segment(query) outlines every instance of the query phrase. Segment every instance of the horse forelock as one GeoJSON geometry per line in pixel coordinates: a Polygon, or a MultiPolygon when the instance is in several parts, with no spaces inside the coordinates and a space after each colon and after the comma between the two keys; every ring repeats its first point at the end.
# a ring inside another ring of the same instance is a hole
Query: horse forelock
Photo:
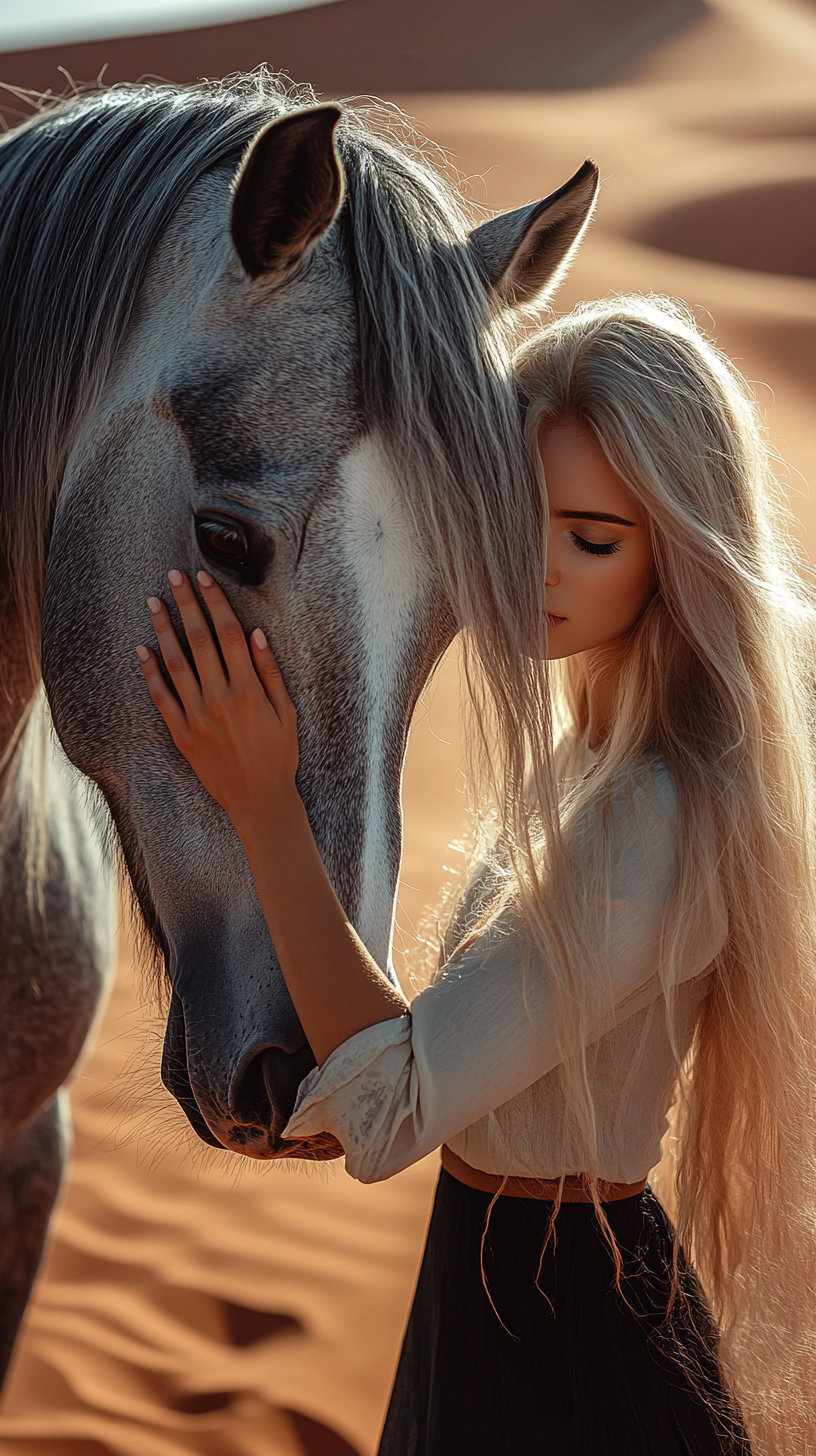
{"type": "Polygon", "coordinates": [[[338,134],[348,187],[345,220],[356,293],[361,350],[362,396],[371,423],[381,432],[399,487],[434,558],[459,626],[474,628],[478,649],[497,663],[512,651],[517,604],[511,604],[504,585],[518,577],[518,540],[536,540],[540,529],[538,491],[522,437],[518,397],[512,381],[511,358],[516,336],[513,316],[502,310],[468,244],[469,216],[460,196],[416,153],[401,154],[386,137],[358,136],[353,126],[338,134]]]}

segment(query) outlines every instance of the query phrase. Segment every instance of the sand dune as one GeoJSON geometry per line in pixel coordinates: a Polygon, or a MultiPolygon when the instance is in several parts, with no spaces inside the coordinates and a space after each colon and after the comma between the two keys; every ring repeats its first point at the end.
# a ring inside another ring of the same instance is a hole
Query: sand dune
{"type": "Polygon", "coordinates": [[[121,38],[20,52],[1,58],[0,79],[36,89],[62,91],[65,79],[58,66],[79,82],[91,80],[105,67],[107,81],[134,80],[145,73],[184,82],[254,68],[261,60],[334,96],[406,90],[477,90],[559,88],[600,84],[652,45],[706,12],[703,0],[571,0],[567,5],[553,0],[469,0],[346,0],[317,12],[306,10],[265,18],[146,37],[121,38]]]}
{"type": "MultiPolygon", "coordinates": [[[[181,1117],[157,1087],[157,1027],[139,1007],[126,944],[113,996],[95,1045],[74,1083],[76,1153],[47,1268],[39,1284],[0,1419],[0,1450],[10,1456],[289,1456],[299,1453],[373,1453],[423,1235],[435,1173],[435,1158],[380,1187],[361,1188],[335,1169],[313,1175],[178,1152],[187,1142],[181,1117]]],[[[788,463],[786,481],[804,532],[816,542],[816,516],[804,482],[816,479],[816,251],[816,18],[812,55],[802,40],[792,60],[790,36],[807,16],[806,7],[786,4],[777,44],[767,24],[772,5],[724,0],[716,13],[612,88],[560,94],[413,94],[399,97],[428,133],[449,149],[477,201],[509,208],[558,185],[588,153],[599,157],[605,182],[598,220],[556,305],[618,289],[670,291],[687,299],[756,386],[772,440],[788,463]]],[[[407,827],[398,943],[411,954],[415,929],[456,855],[445,846],[460,830],[455,668],[450,663],[417,718],[404,786],[407,827]]]]}
{"type": "Polygon", "coordinates": [[[298,1424],[310,1450],[366,1451],[377,1424],[414,1272],[434,1169],[422,1164],[392,1185],[362,1190],[337,1169],[308,1173],[301,1169],[236,1167],[197,1151],[180,1167],[176,1148],[189,1140],[174,1110],[161,1095],[148,1095],[133,1127],[130,1103],[134,1080],[122,1075],[130,1058],[144,1052],[144,1018],[133,1006],[126,956],[95,1054],[74,1084],[77,1136],[74,1170],[46,1277],[41,1284],[0,1423],[3,1452],[71,1451],[72,1455],[163,1456],[183,1452],[233,1452],[240,1456],[293,1456],[304,1448],[298,1424]],[[330,1425],[349,1444],[315,1445],[320,1429],[330,1425]],[[352,1290],[355,1309],[350,1321],[348,1297],[352,1290]]]}

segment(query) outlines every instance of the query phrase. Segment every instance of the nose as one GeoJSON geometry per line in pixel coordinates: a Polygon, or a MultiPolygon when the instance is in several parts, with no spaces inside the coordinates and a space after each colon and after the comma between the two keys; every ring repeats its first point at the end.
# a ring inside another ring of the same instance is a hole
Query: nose
{"type": "Polygon", "coordinates": [[[275,1139],[279,1138],[293,1111],[298,1089],[305,1076],[316,1066],[316,1060],[310,1046],[305,1042],[294,1051],[287,1051],[280,1047],[267,1047],[253,1053],[234,1076],[229,1093],[229,1106],[231,1114],[239,1124],[262,1128],[275,1139]]]}
{"type": "Polygon", "coordinates": [[[202,1077],[194,1055],[191,1065],[184,1005],[177,992],[172,993],[162,1059],[162,1081],[176,1098],[198,1136],[210,1145],[264,1158],[280,1154],[279,1137],[290,1118],[301,1081],[317,1063],[297,1021],[280,1026],[281,1039],[289,1045],[265,1045],[261,1039],[246,1047],[244,1055],[232,1062],[234,1069],[230,1075],[222,1059],[222,1096],[218,1096],[218,1060],[212,1061],[202,1077]]]}

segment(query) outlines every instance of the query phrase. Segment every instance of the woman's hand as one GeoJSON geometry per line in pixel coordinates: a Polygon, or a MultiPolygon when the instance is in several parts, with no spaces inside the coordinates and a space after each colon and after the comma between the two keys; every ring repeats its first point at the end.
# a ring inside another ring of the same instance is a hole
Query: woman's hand
{"type": "Polygon", "coordinates": [[[226,673],[209,627],[188,578],[180,571],[170,570],[168,580],[185,629],[195,665],[195,673],[181,649],[167,609],[153,596],[147,602],[165,666],[178,695],[177,699],[164,681],[156,655],[142,644],[135,648],[153,701],[166,722],[175,743],[209,793],[224,808],[242,837],[271,822],[282,805],[293,800],[298,757],[296,713],[276,662],[260,628],[251,633],[249,649],[242,628],[221,588],[207,571],[198,572],[198,582],[218,640],[226,673]]]}

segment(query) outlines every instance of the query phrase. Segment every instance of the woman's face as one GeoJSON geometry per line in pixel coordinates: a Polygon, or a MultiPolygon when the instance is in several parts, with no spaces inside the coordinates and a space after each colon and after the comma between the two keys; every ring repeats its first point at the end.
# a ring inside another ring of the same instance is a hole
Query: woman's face
{"type": "Polygon", "coordinates": [[[549,508],[549,535],[546,576],[546,604],[548,624],[548,658],[559,659],[597,647],[622,645],[656,587],[656,577],[650,536],[645,518],[611,467],[593,434],[576,424],[544,425],[539,435],[539,447],[546,480],[549,508]]]}

